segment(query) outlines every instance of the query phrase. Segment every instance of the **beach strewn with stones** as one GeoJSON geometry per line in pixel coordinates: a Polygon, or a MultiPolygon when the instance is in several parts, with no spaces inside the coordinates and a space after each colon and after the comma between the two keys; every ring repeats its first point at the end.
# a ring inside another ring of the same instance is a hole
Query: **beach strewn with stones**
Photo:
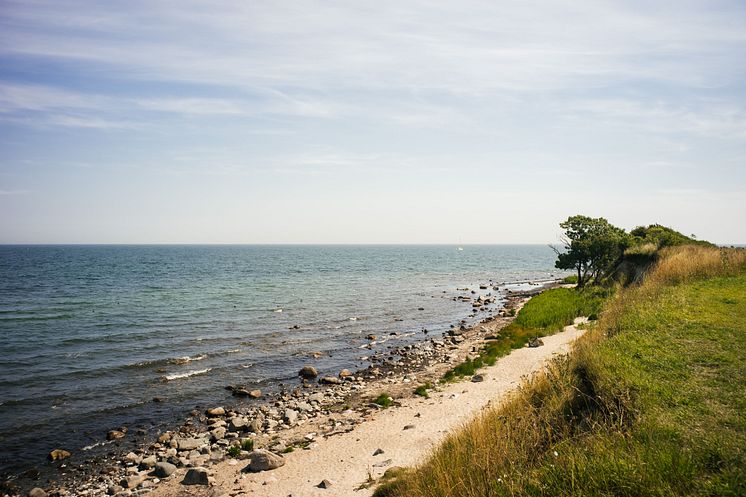
{"type": "MultiPolygon", "coordinates": [[[[470,357],[474,357],[483,343],[494,338],[526,300],[552,283],[529,285],[530,290],[518,291],[501,290],[495,282],[482,285],[480,296],[469,288],[461,288],[456,298],[470,308],[469,317],[479,319],[474,325],[466,326],[466,320],[453,324],[448,331],[435,336],[423,328],[421,340],[404,345],[386,344],[385,338],[369,334],[360,346],[361,358],[368,366],[352,371],[344,368],[333,375],[319,372],[312,361],[298,370],[296,380],[283,384],[277,392],[267,393],[242,385],[225,385],[225,403],[192,410],[183,422],[127,450],[118,449],[118,444],[135,434],[126,425],[113,428],[104,437],[110,443],[108,452],[97,458],[80,461],[62,448],[50,448],[50,464],[58,473],[35,485],[35,474],[31,473],[4,482],[3,492],[8,495],[32,492],[36,495],[83,496],[115,495],[124,497],[150,493],[163,482],[177,478],[184,488],[212,487],[211,469],[215,464],[227,461],[248,473],[270,471],[283,465],[285,456],[291,452],[315,450],[318,441],[350,432],[383,408],[376,400],[381,394],[390,395],[395,410],[401,398],[411,397],[417,386],[427,384],[438,389],[439,380],[448,369],[470,357]]],[[[332,486],[331,482],[320,481],[318,489],[332,486]]],[[[480,374],[470,379],[476,383],[485,380],[480,374]]],[[[416,428],[414,424],[405,426],[404,430],[416,428]]]]}

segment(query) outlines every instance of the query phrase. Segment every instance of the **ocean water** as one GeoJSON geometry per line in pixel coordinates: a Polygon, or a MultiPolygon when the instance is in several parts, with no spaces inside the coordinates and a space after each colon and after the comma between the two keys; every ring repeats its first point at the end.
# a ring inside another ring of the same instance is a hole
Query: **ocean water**
{"type": "Polygon", "coordinates": [[[121,425],[153,431],[170,424],[196,406],[233,402],[224,386],[241,384],[271,391],[283,384],[297,384],[296,373],[303,364],[313,364],[323,373],[335,374],[341,369],[366,367],[360,359],[369,332],[390,338],[381,348],[424,339],[423,327],[436,334],[469,315],[471,306],[452,298],[491,280],[517,288],[525,280],[545,280],[561,274],[553,268],[554,254],[546,245],[512,245],[502,246],[394,246],[0,246],[0,472],[18,471],[32,465],[41,465],[48,451],[59,446],[78,453],[104,440],[106,431],[121,425]],[[310,358],[311,352],[323,352],[321,359],[310,358]]]}

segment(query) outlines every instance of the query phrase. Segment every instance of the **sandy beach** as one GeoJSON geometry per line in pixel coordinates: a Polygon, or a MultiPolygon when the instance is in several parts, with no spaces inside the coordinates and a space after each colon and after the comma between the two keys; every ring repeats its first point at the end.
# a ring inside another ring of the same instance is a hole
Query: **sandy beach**
{"type": "Polygon", "coordinates": [[[251,495],[274,496],[370,496],[373,490],[364,483],[378,478],[388,469],[395,466],[412,466],[421,461],[444,437],[484,409],[498,403],[528,376],[539,370],[554,356],[568,352],[574,340],[583,333],[574,326],[567,326],[563,332],[544,338],[542,347],[519,349],[483,370],[484,382],[463,381],[446,385],[433,391],[427,399],[415,396],[401,399],[396,406],[370,414],[352,431],[327,437],[318,437],[306,450],[297,450],[284,456],[285,465],[274,470],[255,473],[241,471],[247,466],[247,461],[227,460],[210,468],[212,486],[187,486],[180,484],[187,469],[179,469],[166,481],[160,483],[151,495],[158,497],[167,497],[183,495],[204,496],[234,496],[251,495]],[[319,486],[324,479],[328,484],[326,489],[319,486]]]}

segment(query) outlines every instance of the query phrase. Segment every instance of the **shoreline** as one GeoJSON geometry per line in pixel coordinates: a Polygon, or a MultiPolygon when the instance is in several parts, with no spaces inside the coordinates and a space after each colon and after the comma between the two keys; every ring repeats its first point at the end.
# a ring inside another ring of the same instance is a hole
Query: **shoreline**
{"type": "MultiPolygon", "coordinates": [[[[138,495],[159,488],[159,479],[148,475],[152,468],[150,455],[157,454],[156,460],[169,460],[179,467],[213,465],[228,457],[227,450],[236,439],[253,439],[255,448],[267,448],[281,454],[291,447],[305,448],[315,443],[314,437],[307,438],[308,427],[318,425],[314,421],[324,420],[341,413],[345,414],[343,418],[334,422],[331,430],[319,430],[324,437],[351,431],[378,410],[369,402],[384,391],[395,398],[412,393],[417,385],[438,380],[444,372],[465,359],[488,334],[508,324],[513,318],[509,309],[516,311],[532,296],[559,284],[557,279],[540,283],[528,282],[534,288],[524,291],[507,291],[492,298],[505,299],[504,307],[490,309],[490,315],[470,327],[464,326],[466,318],[441,337],[427,337],[410,344],[378,351],[369,358],[370,366],[357,371],[343,380],[324,378],[327,384],[305,383],[289,391],[284,385],[280,392],[265,397],[255,404],[240,404],[226,409],[227,415],[210,419],[202,412],[192,411],[183,425],[174,419],[174,429],[161,435],[158,441],[129,442],[136,447],[127,454],[115,441],[102,440],[99,444],[114,449],[105,454],[93,455],[81,464],[51,463],[58,467],[58,476],[45,485],[50,495],[138,495]],[[197,439],[199,434],[206,434],[209,428],[212,440],[185,456],[177,440],[197,439]],[[229,422],[232,417],[243,417],[247,424],[229,422]],[[296,413],[286,416],[286,408],[296,413]],[[257,419],[262,420],[260,425],[250,422],[257,419]]],[[[17,492],[39,485],[40,481],[18,479],[17,492]]],[[[375,339],[361,349],[374,349],[375,339]]],[[[478,317],[476,305],[469,317],[478,317]]],[[[4,488],[8,495],[13,495],[13,488],[4,488]]]]}

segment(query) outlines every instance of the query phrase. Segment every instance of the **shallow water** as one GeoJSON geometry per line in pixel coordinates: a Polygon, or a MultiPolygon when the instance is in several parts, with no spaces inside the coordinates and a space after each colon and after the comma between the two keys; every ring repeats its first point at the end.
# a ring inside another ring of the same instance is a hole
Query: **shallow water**
{"type": "Polygon", "coordinates": [[[298,367],[311,362],[324,374],[366,366],[360,359],[367,334],[389,337],[383,347],[423,338],[421,330],[442,331],[471,312],[471,306],[451,299],[482,283],[546,279],[559,273],[553,268],[554,254],[547,246],[515,245],[507,246],[467,246],[460,252],[455,246],[0,246],[0,337],[4,346],[0,358],[0,473],[39,463],[52,447],[76,450],[102,442],[107,430],[123,424],[153,428],[170,423],[196,405],[224,402],[230,395],[222,388],[229,384],[256,385],[266,391],[294,381],[298,367]],[[323,352],[321,359],[311,359],[310,352],[323,352]],[[151,402],[157,396],[165,402],[151,402]]]}

